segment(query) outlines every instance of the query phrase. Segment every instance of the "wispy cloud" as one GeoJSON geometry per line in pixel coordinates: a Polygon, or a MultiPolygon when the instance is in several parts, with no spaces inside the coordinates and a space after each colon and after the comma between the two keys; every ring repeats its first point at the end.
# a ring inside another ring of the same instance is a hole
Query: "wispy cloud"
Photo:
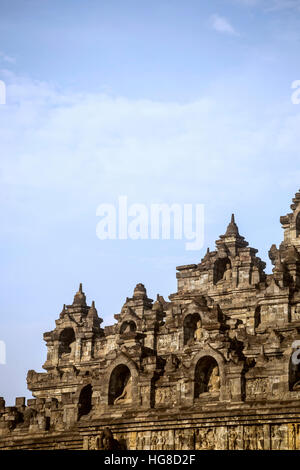
{"type": "MultiPolygon", "coordinates": [[[[288,149],[292,159],[298,150],[298,137],[299,113],[297,107],[293,107],[294,114],[287,119],[285,113],[277,111],[278,118],[271,123],[267,119],[257,122],[257,113],[245,112],[244,97],[234,97],[238,107],[230,110],[232,97],[225,100],[215,93],[189,103],[161,102],[146,100],[134,100],[102,94],[75,94],[55,89],[48,84],[19,78],[12,74],[7,77],[8,102],[0,117],[0,140],[4,157],[1,162],[1,180],[3,184],[23,187],[28,186],[39,188],[58,188],[71,191],[80,186],[83,194],[96,194],[97,204],[101,202],[97,197],[110,191],[112,180],[120,193],[136,195],[139,191],[148,197],[154,192],[151,184],[147,195],[143,176],[146,167],[148,178],[167,189],[168,184],[164,175],[169,174],[187,183],[181,184],[179,193],[192,192],[190,169],[186,164],[187,154],[196,176],[195,194],[200,183],[205,188],[208,174],[210,183],[206,190],[210,193],[210,187],[222,181],[224,192],[227,183],[223,181],[226,170],[237,176],[235,185],[242,187],[252,171],[256,173],[257,164],[268,148],[280,154],[288,149]],[[241,160],[248,167],[244,174],[240,167],[241,160]],[[161,177],[156,174],[158,164],[161,177]],[[217,102],[222,99],[222,106],[217,102]]],[[[175,181],[170,177],[170,188],[175,181]]],[[[232,188],[231,180],[227,189],[232,188]]]]}
{"type": "Polygon", "coordinates": [[[265,2],[265,9],[268,11],[290,10],[293,10],[300,11],[300,0],[274,0],[270,2],[265,2]]]}
{"type": "Polygon", "coordinates": [[[247,6],[253,6],[258,4],[261,3],[261,0],[232,0],[236,3],[247,6]]]}
{"type": "Polygon", "coordinates": [[[0,52],[0,61],[6,62],[10,64],[14,64],[16,63],[16,59],[13,57],[8,55],[1,51],[0,52]]]}
{"type": "Polygon", "coordinates": [[[300,11],[300,0],[233,0],[235,3],[246,6],[260,6],[266,11],[272,12],[279,11],[287,10],[300,11]]]}
{"type": "Polygon", "coordinates": [[[213,29],[220,33],[221,33],[238,36],[239,35],[237,31],[234,28],[229,21],[229,20],[224,17],[215,14],[211,16],[211,24],[213,29]]]}

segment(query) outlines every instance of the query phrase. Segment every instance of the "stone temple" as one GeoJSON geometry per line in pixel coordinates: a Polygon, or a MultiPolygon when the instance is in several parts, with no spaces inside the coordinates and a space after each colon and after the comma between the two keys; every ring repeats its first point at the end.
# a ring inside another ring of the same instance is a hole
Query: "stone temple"
{"type": "Polygon", "coordinates": [[[217,240],[215,251],[208,251],[200,263],[177,267],[178,290],[166,300],[158,294],[156,301],[149,299],[144,284],[138,284],[115,318],[115,325],[102,327],[94,302],[88,307],[81,284],[71,305],[64,305],[53,330],[44,334],[48,352],[43,373],[28,371],[27,384],[35,399],[16,398],[15,406],[6,407],[4,399],[0,397],[0,449],[113,449],[178,450],[227,449],[231,450],[300,449],[300,361],[298,357],[300,345],[300,191],[293,198],[290,213],[280,218],[285,238],[278,248],[273,244],[268,254],[274,266],[272,275],[264,273],[265,264],[240,234],[233,215],[224,235],[217,240]]]}

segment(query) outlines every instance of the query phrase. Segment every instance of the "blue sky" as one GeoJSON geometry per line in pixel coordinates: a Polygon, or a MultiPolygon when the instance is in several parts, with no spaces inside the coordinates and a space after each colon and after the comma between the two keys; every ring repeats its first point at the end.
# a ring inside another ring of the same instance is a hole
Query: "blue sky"
{"type": "Polygon", "coordinates": [[[31,395],[25,390],[27,369],[39,370],[47,355],[41,333],[53,329],[63,303],[71,303],[80,281],[90,303],[93,299],[104,324],[110,324],[137,282],[144,282],[152,299],[159,293],[166,297],[176,290],[175,266],[201,261],[208,245],[213,250],[215,241],[226,229],[231,213],[235,212],[240,231],[266,262],[270,245],[283,240],[279,217],[288,212],[292,197],[300,187],[299,149],[300,106],[291,103],[291,82],[299,80],[300,0],[149,1],[134,1],[0,0],[0,78],[7,87],[7,104],[0,106],[1,245],[2,249],[1,277],[0,338],[7,344],[7,365],[0,365],[0,394],[12,405],[16,396],[31,395]],[[96,207],[102,203],[116,203],[120,195],[127,195],[129,203],[200,203],[205,205],[205,244],[199,252],[185,251],[184,241],[148,240],[99,240],[96,236],[96,207]]]}

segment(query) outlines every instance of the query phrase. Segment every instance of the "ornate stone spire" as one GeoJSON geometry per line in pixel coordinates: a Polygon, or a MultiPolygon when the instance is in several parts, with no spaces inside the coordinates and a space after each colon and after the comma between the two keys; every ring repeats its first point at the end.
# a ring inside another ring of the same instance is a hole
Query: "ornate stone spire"
{"type": "Polygon", "coordinates": [[[295,195],[295,197],[293,198],[291,206],[290,206],[293,211],[295,211],[298,207],[300,203],[300,189],[295,195]]]}
{"type": "Polygon", "coordinates": [[[152,310],[155,311],[161,311],[163,310],[162,303],[161,303],[159,294],[157,294],[157,298],[153,305],[152,310]]]}
{"type": "Polygon", "coordinates": [[[78,292],[76,293],[74,297],[73,306],[86,306],[86,297],[83,291],[82,290],[82,283],[80,283],[78,292]]]}
{"type": "Polygon", "coordinates": [[[95,301],[93,300],[90,308],[88,312],[88,316],[93,316],[97,315],[97,311],[95,307],[95,301]]]}
{"type": "Polygon", "coordinates": [[[210,251],[209,247],[208,247],[204,257],[202,258],[201,262],[209,260],[210,256],[210,251]]]}
{"type": "Polygon", "coordinates": [[[138,283],[134,289],[133,298],[140,298],[142,299],[147,298],[147,292],[145,287],[142,283],[138,283]]]}
{"type": "Polygon", "coordinates": [[[295,195],[295,197],[293,198],[291,206],[292,212],[280,217],[280,221],[284,230],[284,240],[281,245],[289,246],[292,245],[300,252],[300,210],[299,212],[300,206],[300,189],[295,195]]]}
{"type": "Polygon", "coordinates": [[[99,318],[98,315],[97,311],[95,307],[95,303],[93,300],[90,308],[89,309],[87,316],[87,321],[90,327],[99,327],[100,322],[101,324],[102,319],[99,318]]]}
{"type": "Polygon", "coordinates": [[[230,223],[229,224],[226,231],[225,235],[226,237],[235,236],[239,236],[239,232],[238,227],[235,222],[235,218],[234,214],[232,214],[230,223]]]}
{"type": "Polygon", "coordinates": [[[248,242],[239,234],[239,230],[237,225],[235,221],[235,217],[234,214],[232,214],[230,223],[228,224],[227,229],[225,234],[220,236],[220,240],[216,242],[217,245],[222,244],[225,242],[228,246],[233,245],[234,245],[238,247],[244,247],[248,246],[248,242]]]}
{"type": "Polygon", "coordinates": [[[66,309],[66,305],[64,304],[63,304],[63,308],[60,314],[60,318],[63,318],[65,315],[67,311],[66,309]]]}

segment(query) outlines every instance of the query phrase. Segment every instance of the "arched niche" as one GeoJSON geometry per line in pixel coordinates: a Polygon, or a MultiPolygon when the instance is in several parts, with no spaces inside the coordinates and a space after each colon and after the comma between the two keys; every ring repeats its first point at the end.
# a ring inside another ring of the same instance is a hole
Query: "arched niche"
{"type": "Polygon", "coordinates": [[[201,327],[201,319],[199,314],[197,313],[192,313],[194,314],[189,314],[184,318],[183,327],[184,345],[185,345],[194,340],[198,338],[196,333],[201,327]]]}
{"type": "Polygon", "coordinates": [[[296,237],[300,237],[300,212],[299,212],[296,218],[296,237]]]}
{"type": "Polygon", "coordinates": [[[220,258],[215,261],[214,268],[214,279],[213,277],[214,284],[217,284],[219,281],[224,280],[231,280],[232,268],[230,259],[227,257],[225,258],[220,258]]]}
{"type": "Polygon", "coordinates": [[[108,405],[115,405],[128,404],[132,402],[132,378],[130,370],[125,364],[120,364],[113,369],[110,378],[109,382],[108,405]]]}
{"type": "Polygon", "coordinates": [[[255,310],[254,319],[254,327],[257,328],[261,323],[261,306],[257,306],[255,310]]]}
{"type": "Polygon", "coordinates": [[[89,385],[84,386],[81,391],[79,396],[78,411],[78,415],[79,419],[82,416],[89,414],[92,408],[92,388],[91,384],[87,384],[89,385]]]}
{"type": "Polygon", "coordinates": [[[128,333],[131,332],[135,332],[137,329],[136,323],[132,320],[127,320],[129,321],[124,321],[121,326],[120,330],[120,334],[128,333]]]}
{"type": "Polygon", "coordinates": [[[194,397],[195,399],[200,398],[203,394],[207,394],[218,395],[220,391],[220,376],[219,367],[217,361],[213,357],[209,356],[204,356],[198,360],[195,369],[195,376],[194,397]]]}
{"type": "Polygon", "coordinates": [[[59,357],[63,357],[69,355],[73,352],[75,345],[76,337],[75,339],[75,334],[73,328],[69,327],[63,330],[60,334],[59,339],[59,357]]]}
{"type": "Polygon", "coordinates": [[[289,365],[289,390],[291,391],[296,390],[300,390],[300,363],[298,363],[298,362],[300,358],[300,350],[295,350],[297,351],[294,351],[290,358],[289,365]]]}

